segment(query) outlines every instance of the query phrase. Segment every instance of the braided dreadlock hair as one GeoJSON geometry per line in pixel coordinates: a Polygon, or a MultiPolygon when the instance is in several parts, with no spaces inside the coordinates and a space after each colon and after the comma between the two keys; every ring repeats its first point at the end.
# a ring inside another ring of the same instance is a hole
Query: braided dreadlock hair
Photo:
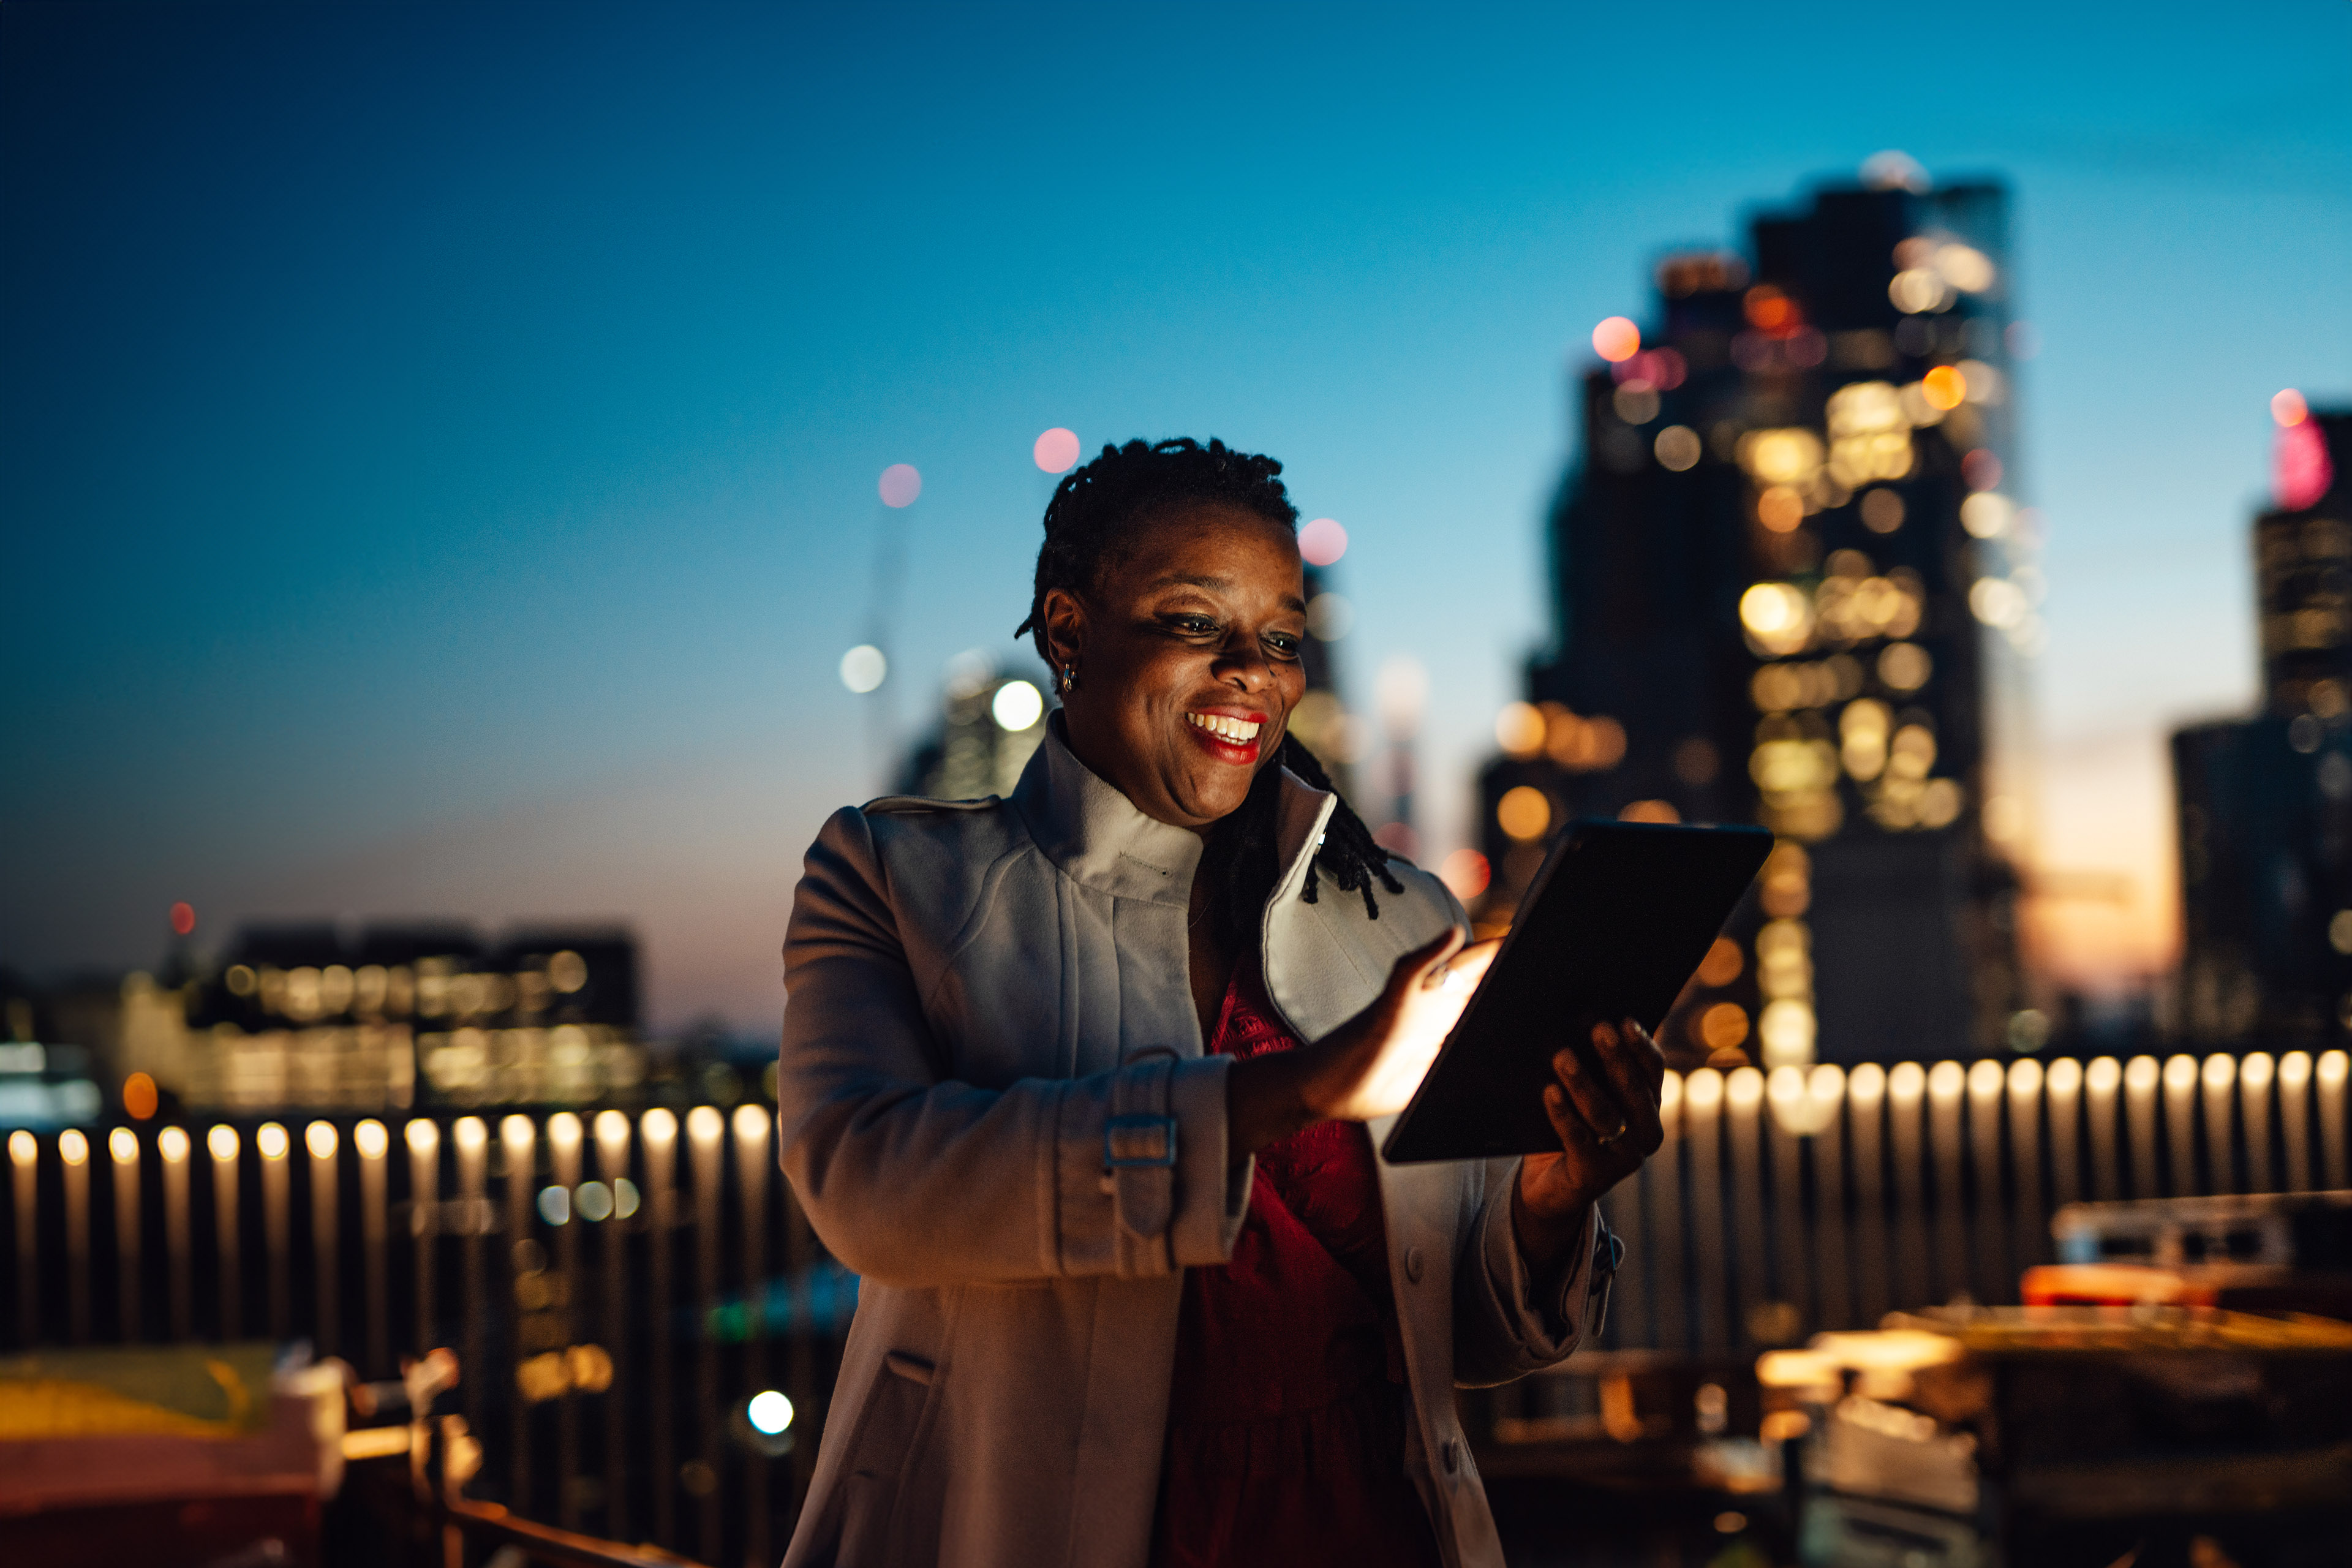
{"type": "MultiPolygon", "coordinates": [[[[1054,662],[1045,624],[1045,598],[1056,588],[1084,597],[1135,548],[1148,522],[1175,507],[1212,503],[1234,507],[1295,532],[1299,517],[1280,479],[1283,465],[1271,458],[1235,451],[1213,437],[1204,446],[1189,437],[1149,443],[1139,439],[1104,447],[1099,456],[1063,478],[1047,507],[1030,613],[1013,635],[1029,634],[1049,668],[1054,662]]],[[[1279,874],[1276,837],[1280,768],[1286,768],[1313,787],[1338,795],[1321,764],[1297,737],[1286,732],[1271,766],[1261,767],[1242,806],[1216,826],[1207,844],[1200,874],[1214,879],[1211,916],[1237,948],[1255,941],[1255,923],[1279,874]]],[[[1308,870],[1302,896],[1307,902],[1318,901],[1318,867],[1327,868],[1342,891],[1360,894],[1370,919],[1381,916],[1373,882],[1395,895],[1404,890],[1387,868],[1388,856],[1347,802],[1340,798],[1308,870]]]]}

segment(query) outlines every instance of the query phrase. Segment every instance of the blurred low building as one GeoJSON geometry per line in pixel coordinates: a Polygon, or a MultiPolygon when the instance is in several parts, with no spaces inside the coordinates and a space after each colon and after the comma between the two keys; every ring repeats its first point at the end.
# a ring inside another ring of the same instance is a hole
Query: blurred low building
{"type": "Polygon", "coordinates": [[[2178,1011],[2184,1031],[2200,1041],[2302,1045],[2340,1040],[2352,1029],[2352,411],[2316,412],[2290,392],[2273,402],[2277,426],[2273,480],[2274,504],[2252,524],[2263,656],[2262,710],[2250,717],[2186,726],[2172,736],[2185,940],[2178,1011]]]}
{"type": "Polygon", "coordinates": [[[1481,775],[1481,841],[1493,878],[1480,916],[1503,924],[1562,826],[1574,816],[1764,823],[1780,839],[1765,874],[1663,1043],[1684,1065],[1922,1059],[2041,1045],[2045,1021],[2027,1005],[2015,935],[2016,870],[2029,832],[2023,667],[2041,646],[2038,520],[2018,503],[2006,193],[1990,182],[1933,186],[1906,161],[1753,220],[1747,250],[1676,252],[1659,264],[1652,319],[1603,321],[1579,378],[1580,452],[1549,520],[1555,637],[1528,667],[1527,696],[1497,722],[1503,753],[1481,775]]]}
{"type": "Polygon", "coordinates": [[[188,1107],[250,1114],[294,1107],[360,1112],[421,1107],[588,1102],[628,1096],[644,1079],[635,938],[615,927],[519,929],[492,942],[463,922],[372,924],[352,934],[330,922],[247,926],[237,934],[216,970],[171,988],[136,973],[122,984],[118,1055],[122,1073],[142,1071],[188,1107]]]}
{"type": "Polygon", "coordinates": [[[0,1127],[44,1131],[93,1122],[104,1110],[104,1062],[114,1043],[116,1022],[112,986],[84,980],[37,987],[16,973],[0,968],[0,1127]]]}

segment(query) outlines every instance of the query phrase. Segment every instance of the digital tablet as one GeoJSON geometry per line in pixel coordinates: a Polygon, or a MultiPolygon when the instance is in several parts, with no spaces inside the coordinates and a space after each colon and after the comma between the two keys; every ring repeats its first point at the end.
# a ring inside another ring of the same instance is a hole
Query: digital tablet
{"type": "Polygon", "coordinates": [[[1540,868],[1493,963],[1410,1103],[1384,1140],[1381,1154],[1394,1163],[1554,1152],[1560,1144],[1542,1106],[1541,1090],[1554,1079],[1550,1060],[1564,1044],[1599,1070],[1591,1036],[1594,1024],[1631,1018],[1654,1032],[1701,962],[1772,849],[1772,834],[1760,827],[1709,827],[1579,819],[1568,826],[1540,868]]]}

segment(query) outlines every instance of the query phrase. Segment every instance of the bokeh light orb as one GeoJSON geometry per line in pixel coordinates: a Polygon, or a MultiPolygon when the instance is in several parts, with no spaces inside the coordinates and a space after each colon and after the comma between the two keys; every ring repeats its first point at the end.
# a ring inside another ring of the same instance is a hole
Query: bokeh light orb
{"type": "Polygon", "coordinates": [[[2270,401],[2270,408],[2276,424],[2283,427],[2296,426],[2304,422],[2308,415],[2307,401],[2298,390],[2290,388],[2277,392],[2270,401]]]}
{"type": "Polygon", "coordinates": [[[1640,350],[1641,337],[1638,326],[1629,319],[1620,316],[1612,316],[1600,322],[1592,331],[1591,341],[1595,352],[1604,360],[1613,363],[1628,360],[1640,350]]]}
{"type": "Polygon", "coordinates": [[[1654,453],[1661,466],[1674,472],[1684,472],[1696,466],[1704,455],[1702,441],[1694,430],[1684,425],[1673,425],[1662,429],[1653,443],[1654,453]]]}
{"type": "Polygon", "coordinates": [[[1342,558],[1348,547],[1348,534],[1340,523],[1331,518],[1318,518],[1309,521],[1299,530],[1297,541],[1302,557],[1307,563],[1320,567],[1333,564],[1342,558]]]}
{"type": "Polygon", "coordinates": [[[1015,679],[1007,682],[997,690],[992,701],[992,716],[998,726],[1008,731],[1024,731],[1037,723],[1045,710],[1044,698],[1036,686],[1027,680],[1015,679]]]}
{"type": "Polygon", "coordinates": [[[839,676],[845,687],[854,694],[863,695],[877,689],[887,678],[887,658],[879,648],[870,644],[861,644],[850,649],[842,657],[839,667],[839,676]]]}
{"type": "Polygon", "coordinates": [[[1076,465],[1080,453],[1080,441],[1075,431],[1063,427],[1052,427],[1037,437],[1033,447],[1034,460],[1040,469],[1050,474],[1062,474],[1076,465]]]}
{"type": "Polygon", "coordinates": [[[1465,901],[1483,893],[1491,881],[1491,868],[1486,857],[1475,849],[1462,848],[1452,852],[1443,861],[1440,871],[1441,879],[1454,894],[1465,901]]]}
{"type": "Polygon", "coordinates": [[[881,499],[886,505],[894,508],[903,508],[912,504],[920,495],[922,481],[919,473],[911,464],[898,463],[886,468],[880,476],[877,488],[881,499]]]}
{"type": "Polygon", "coordinates": [[[1961,467],[1964,481],[1971,491],[1990,491],[2000,483],[2004,470],[1999,456],[1989,448],[1979,447],[1969,451],[1963,456],[1961,467]]]}
{"type": "Polygon", "coordinates": [[[768,1436],[776,1436],[785,1431],[791,1425],[794,1412],[790,1399],[782,1392],[771,1389],[763,1391],[752,1396],[747,1405],[746,1418],[754,1429],[768,1436]]]}
{"type": "Polygon", "coordinates": [[[1307,630],[1311,636],[1324,642],[1335,642],[1346,637],[1352,626],[1354,615],[1353,605],[1341,595],[1328,592],[1318,595],[1309,603],[1307,613],[1307,630]]]}
{"type": "Polygon", "coordinates": [[[1541,790],[1530,785],[1518,785],[1507,792],[1498,802],[1496,810],[1497,824],[1512,839],[1527,842],[1541,838],[1550,826],[1552,814],[1549,799],[1541,790]]]}
{"type": "Polygon", "coordinates": [[[1926,171],[1917,161],[1900,150],[1882,150],[1864,160],[1860,170],[1862,184],[1873,190],[1906,189],[1916,193],[1930,189],[1930,182],[1926,171]]]}
{"type": "Polygon", "coordinates": [[[121,1089],[121,1098],[125,1112],[133,1120],[142,1121],[152,1118],[159,1109],[160,1098],[156,1083],[150,1075],[142,1071],[134,1071],[126,1077],[121,1089]]]}
{"type": "Polygon", "coordinates": [[[192,905],[184,900],[172,905],[169,913],[171,927],[175,933],[184,937],[192,933],[195,925],[195,913],[192,905]]]}
{"type": "Polygon", "coordinates": [[[1514,701],[1505,705],[1497,715],[1495,729],[1497,744],[1512,757],[1524,760],[1537,755],[1544,747],[1548,727],[1545,716],[1535,705],[1523,701],[1514,701]]]}
{"type": "Polygon", "coordinates": [[[2333,459],[2318,424],[2307,419],[2296,424],[2281,426],[2275,433],[2273,458],[2273,488],[2279,506],[2291,510],[2315,506],[2335,485],[2333,459]]]}

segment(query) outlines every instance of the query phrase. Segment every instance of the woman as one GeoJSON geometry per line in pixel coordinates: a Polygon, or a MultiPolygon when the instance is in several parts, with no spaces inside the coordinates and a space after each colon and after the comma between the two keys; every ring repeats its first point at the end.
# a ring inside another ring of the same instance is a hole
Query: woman
{"type": "Polygon", "coordinates": [[[1009,801],[882,800],[834,816],[809,853],[790,922],[779,1095],[782,1163],[821,1238],[864,1281],[810,1494],[786,1565],[956,1563],[1119,1568],[1202,1563],[1495,1564],[1501,1552],[1454,1411],[1453,1388],[1507,1380],[1564,1358],[1597,1315],[1613,1251],[1594,1201],[1658,1145],[1659,1053],[1637,1028],[1595,1032],[1606,1084],[1563,1050],[1544,1097],[1561,1149],[1522,1160],[1387,1167],[1371,1148],[1409,1098],[1492,955],[1437,880],[1380,849],[1285,726],[1304,690],[1302,568],[1279,463],[1186,440],[1113,448],[1063,479],[1048,510],[1028,630],[1054,670],[1063,705],[1009,801]]]}

